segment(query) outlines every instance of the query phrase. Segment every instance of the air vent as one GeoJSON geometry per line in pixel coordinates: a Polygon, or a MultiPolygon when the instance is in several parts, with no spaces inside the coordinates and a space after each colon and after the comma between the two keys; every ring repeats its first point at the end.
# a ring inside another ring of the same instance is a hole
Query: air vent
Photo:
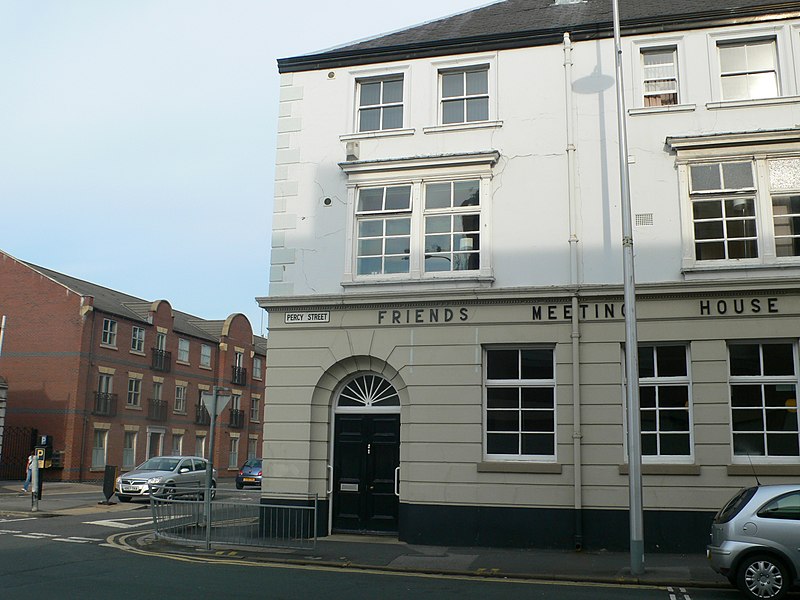
{"type": "Polygon", "coordinates": [[[638,227],[647,226],[651,226],[654,224],[653,213],[640,213],[635,215],[635,225],[638,227]]]}

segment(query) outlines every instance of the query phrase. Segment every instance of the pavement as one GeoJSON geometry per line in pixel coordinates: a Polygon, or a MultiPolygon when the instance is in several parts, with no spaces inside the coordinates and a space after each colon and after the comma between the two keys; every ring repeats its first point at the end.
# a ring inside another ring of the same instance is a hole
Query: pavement
{"type": "MultiPolygon", "coordinates": [[[[645,573],[633,576],[630,567],[630,554],[623,552],[597,551],[575,551],[474,547],[450,547],[407,544],[392,537],[336,535],[319,538],[313,550],[268,549],[240,546],[214,546],[211,551],[189,545],[180,545],[155,538],[153,531],[137,530],[136,535],[125,535],[126,544],[140,551],[183,556],[190,555],[209,560],[237,560],[276,564],[305,565],[399,573],[416,573],[493,578],[651,585],[684,588],[730,588],[728,580],[712,571],[704,554],[677,554],[653,553],[645,555],[645,573]]],[[[38,503],[38,518],[83,514],[121,514],[148,510],[148,504],[126,503],[101,504],[106,500],[100,484],[45,482],[42,497],[38,503]]],[[[0,481],[0,519],[5,515],[32,515],[31,494],[21,494],[21,482],[0,481]]]]}

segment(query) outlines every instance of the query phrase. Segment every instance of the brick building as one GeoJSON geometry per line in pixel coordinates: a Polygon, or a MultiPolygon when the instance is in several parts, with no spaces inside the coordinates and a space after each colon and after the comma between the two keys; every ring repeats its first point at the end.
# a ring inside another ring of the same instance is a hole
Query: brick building
{"type": "Polygon", "coordinates": [[[175,310],[167,300],[148,301],[24,262],[0,251],[0,315],[5,317],[0,370],[8,385],[7,427],[30,428],[53,437],[56,468],[47,471],[47,480],[89,480],[101,478],[107,464],[129,469],[151,456],[174,453],[208,455],[210,420],[200,401],[201,394],[219,385],[231,389],[232,399],[217,421],[214,462],[222,478],[235,475],[240,464],[247,458],[261,455],[263,399],[266,339],[253,335],[251,324],[243,314],[233,314],[223,321],[206,320],[175,310]]]}

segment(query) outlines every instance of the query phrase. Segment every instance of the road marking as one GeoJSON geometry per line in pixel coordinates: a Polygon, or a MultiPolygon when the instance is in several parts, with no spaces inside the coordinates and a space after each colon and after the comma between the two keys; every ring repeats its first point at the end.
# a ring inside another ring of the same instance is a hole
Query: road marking
{"type": "Polygon", "coordinates": [[[21,521],[31,520],[35,520],[37,518],[35,517],[27,517],[23,518],[8,518],[0,519],[0,523],[7,523],[21,521]]]}
{"type": "Polygon", "coordinates": [[[49,539],[54,538],[59,536],[56,534],[45,533],[41,533],[33,532],[34,533],[22,534],[15,534],[15,537],[18,537],[30,539],[49,539]]]}
{"type": "Polygon", "coordinates": [[[5,534],[17,534],[22,533],[21,531],[17,530],[0,530],[0,535],[5,534]]]}
{"type": "Polygon", "coordinates": [[[53,538],[52,541],[64,542],[75,543],[82,543],[80,544],[90,543],[93,541],[102,541],[98,540],[83,538],[53,538]]]}
{"type": "Polygon", "coordinates": [[[669,593],[670,600],[691,600],[690,596],[687,592],[686,588],[678,588],[677,594],[675,588],[671,587],[667,587],[667,590],[669,593]]]}
{"type": "Polygon", "coordinates": [[[133,528],[152,523],[152,517],[148,516],[149,517],[141,517],[100,520],[98,521],[84,522],[84,524],[89,524],[120,529],[126,529],[133,528]],[[135,523],[129,523],[129,521],[133,521],[135,523]]]}

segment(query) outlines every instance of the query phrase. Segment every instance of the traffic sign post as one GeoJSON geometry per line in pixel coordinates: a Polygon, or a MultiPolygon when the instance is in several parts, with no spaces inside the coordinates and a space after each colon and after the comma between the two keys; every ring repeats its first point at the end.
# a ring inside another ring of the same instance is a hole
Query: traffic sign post
{"type": "Polygon", "coordinates": [[[230,389],[218,386],[213,386],[213,392],[203,392],[201,396],[202,402],[210,417],[210,433],[209,456],[207,461],[206,472],[205,507],[206,515],[206,531],[205,546],[206,550],[210,550],[211,518],[211,497],[214,449],[215,443],[215,426],[217,418],[228,404],[231,398],[230,389]]]}

